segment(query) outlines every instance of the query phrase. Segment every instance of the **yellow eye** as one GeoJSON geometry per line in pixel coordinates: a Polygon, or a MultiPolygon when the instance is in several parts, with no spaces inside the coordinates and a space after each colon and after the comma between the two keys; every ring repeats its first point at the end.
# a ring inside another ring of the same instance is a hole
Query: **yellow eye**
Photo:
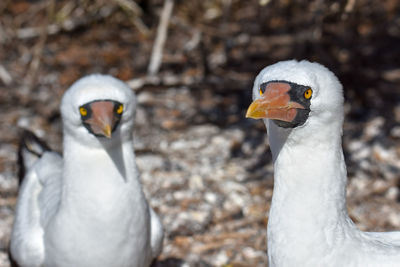
{"type": "Polygon", "coordinates": [[[87,114],[87,109],[83,107],[80,107],[79,109],[80,113],[82,116],[86,116],[87,114]]]}
{"type": "Polygon", "coordinates": [[[262,89],[259,89],[259,94],[262,95],[263,93],[262,89]]]}
{"type": "Polygon", "coordinates": [[[116,109],[117,114],[122,114],[123,110],[123,106],[124,105],[120,104],[117,109],[117,111],[116,109]]]}
{"type": "Polygon", "coordinates": [[[307,89],[304,93],[305,100],[306,99],[310,99],[312,95],[313,92],[312,89],[307,89]]]}

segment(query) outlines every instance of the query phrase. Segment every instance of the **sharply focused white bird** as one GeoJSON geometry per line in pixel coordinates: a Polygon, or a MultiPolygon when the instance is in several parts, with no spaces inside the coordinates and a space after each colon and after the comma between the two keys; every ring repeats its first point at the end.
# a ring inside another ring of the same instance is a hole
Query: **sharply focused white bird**
{"type": "Polygon", "coordinates": [[[63,157],[56,153],[49,151],[32,134],[26,134],[22,151],[22,158],[27,170],[20,187],[10,246],[11,259],[14,265],[31,267],[42,266],[57,267],[61,266],[72,267],[116,267],[129,266],[140,267],[149,266],[155,257],[159,255],[162,249],[163,233],[161,222],[146,200],[140,182],[139,172],[136,166],[132,135],[136,105],[134,93],[121,81],[110,76],[96,74],[85,77],[77,81],[67,90],[62,99],[61,110],[63,125],[63,157]]]}
{"type": "Polygon", "coordinates": [[[344,117],[342,86],[334,74],[323,66],[317,63],[291,60],[277,63],[263,69],[256,78],[253,89],[253,101],[247,111],[246,117],[264,120],[266,126],[274,164],[274,188],[268,224],[268,254],[270,266],[287,267],[299,266],[304,267],[356,266],[369,267],[400,266],[400,232],[391,232],[381,233],[360,231],[348,216],[345,197],[347,177],[342,148],[342,126],[344,117]]]}

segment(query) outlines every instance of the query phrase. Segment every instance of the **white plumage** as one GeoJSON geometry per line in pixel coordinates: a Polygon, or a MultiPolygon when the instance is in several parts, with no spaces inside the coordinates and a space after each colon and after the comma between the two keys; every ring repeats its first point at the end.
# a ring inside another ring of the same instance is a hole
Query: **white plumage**
{"type": "Polygon", "coordinates": [[[373,266],[377,267],[390,266],[400,266],[400,232],[375,233],[359,231],[348,215],[346,205],[346,191],[347,175],[342,149],[343,98],[342,87],[335,75],[321,64],[291,60],[277,63],[263,69],[255,80],[253,91],[253,102],[248,110],[247,117],[263,118],[266,125],[274,163],[274,189],[268,224],[268,253],[270,266],[287,267],[298,266],[307,267],[325,266],[373,266]],[[297,103],[301,103],[302,107],[293,110],[292,106],[297,103]],[[260,88],[266,91],[260,93],[260,88]],[[286,88],[291,88],[289,94],[286,88]]]}
{"type": "Polygon", "coordinates": [[[149,266],[153,259],[159,255],[162,247],[163,233],[162,226],[156,214],[148,204],[141,188],[139,173],[136,166],[132,135],[136,103],[133,92],[122,82],[110,76],[100,75],[91,75],[81,79],[71,86],[63,96],[61,108],[64,135],[63,148],[63,157],[54,152],[46,152],[35,162],[29,166],[20,189],[12,234],[10,251],[13,259],[21,266],[59,266],[114,267],[131,266],[140,267],[149,266]]]}

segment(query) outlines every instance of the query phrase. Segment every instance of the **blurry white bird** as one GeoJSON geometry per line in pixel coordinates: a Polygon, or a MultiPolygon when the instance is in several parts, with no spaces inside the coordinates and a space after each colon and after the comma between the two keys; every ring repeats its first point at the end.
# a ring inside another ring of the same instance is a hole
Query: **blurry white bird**
{"type": "Polygon", "coordinates": [[[282,61],[263,69],[256,78],[253,89],[253,102],[248,108],[246,117],[258,119],[263,118],[266,125],[273,158],[275,175],[273,195],[268,224],[268,246],[269,266],[300,266],[304,267],[355,266],[400,266],[400,232],[375,233],[359,231],[349,217],[346,208],[346,187],[347,177],[341,142],[343,118],[344,119],[342,86],[334,74],[322,65],[305,61],[282,61]]]}
{"type": "Polygon", "coordinates": [[[26,171],[20,187],[10,246],[10,253],[14,264],[31,267],[40,266],[96,267],[149,266],[154,258],[160,254],[162,248],[163,230],[159,219],[147,202],[141,187],[139,174],[135,160],[132,134],[136,104],[133,92],[121,81],[109,76],[96,74],[84,77],[72,85],[63,96],[61,107],[64,137],[63,146],[63,157],[44,146],[31,134],[25,133],[21,154],[26,171]]]}

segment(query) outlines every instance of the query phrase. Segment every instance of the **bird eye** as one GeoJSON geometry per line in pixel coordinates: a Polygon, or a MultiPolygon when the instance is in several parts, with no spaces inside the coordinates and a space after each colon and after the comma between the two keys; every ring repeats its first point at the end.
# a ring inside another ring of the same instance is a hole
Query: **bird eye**
{"type": "Polygon", "coordinates": [[[80,106],[79,111],[82,116],[86,116],[87,114],[87,109],[83,107],[81,107],[80,106]]]}
{"type": "Polygon", "coordinates": [[[304,98],[306,99],[310,99],[311,97],[313,92],[312,89],[308,88],[310,89],[307,89],[304,93],[304,98]]]}
{"type": "Polygon", "coordinates": [[[118,114],[122,114],[123,110],[123,104],[120,104],[117,109],[116,112],[118,114]]]}
{"type": "Polygon", "coordinates": [[[262,89],[260,87],[259,92],[259,94],[262,95],[263,93],[262,89]]]}

